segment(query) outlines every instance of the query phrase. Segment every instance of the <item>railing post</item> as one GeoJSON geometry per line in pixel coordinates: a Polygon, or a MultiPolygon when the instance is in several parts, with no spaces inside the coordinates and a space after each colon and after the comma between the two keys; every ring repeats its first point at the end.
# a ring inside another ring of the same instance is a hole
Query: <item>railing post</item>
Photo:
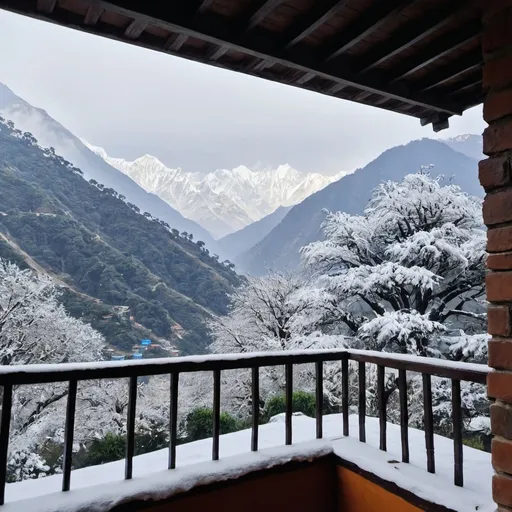
{"type": "Polygon", "coordinates": [[[399,373],[398,382],[399,390],[400,412],[401,445],[402,447],[402,462],[409,463],[409,451],[408,428],[408,406],[407,389],[406,370],[400,368],[399,373]]]}
{"type": "Polygon", "coordinates": [[[214,382],[213,387],[213,429],[212,452],[212,460],[219,460],[219,448],[220,426],[220,400],[221,378],[221,371],[217,369],[213,371],[214,382]]]}
{"type": "Polygon", "coordinates": [[[251,445],[251,451],[258,451],[259,408],[259,367],[252,367],[252,422],[251,445]]]}
{"type": "Polygon", "coordinates": [[[137,376],[130,376],[129,381],[128,410],[127,413],[127,436],[125,462],[125,479],[131,479],[133,471],[133,458],[135,447],[135,423],[136,411],[137,389],[137,376]]]}
{"type": "Polygon", "coordinates": [[[69,381],[67,408],[66,413],[64,443],[63,466],[63,474],[62,491],[70,491],[70,483],[72,464],[73,442],[76,406],[77,386],[77,381],[74,380],[69,381]]]}
{"type": "Polygon", "coordinates": [[[323,436],[323,362],[318,360],[315,364],[316,382],[316,438],[320,440],[323,436]]]}
{"type": "Polygon", "coordinates": [[[342,380],[342,405],[343,427],[343,436],[349,436],[349,370],[348,357],[344,357],[341,362],[342,380]]]}
{"type": "Polygon", "coordinates": [[[462,421],[461,398],[461,388],[459,380],[452,380],[452,409],[453,431],[454,453],[454,482],[456,486],[463,486],[463,455],[462,432],[462,421]]]}
{"type": "Polygon", "coordinates": [[[424,413],[425,442],[426,446],[427,462],[427,471],[431,473],[435,473],[434,437],[433,424],[432,390],[431,389],[431,376],[428,374],[422,374],[423,382],[424,413]]]}
{"type": "Polygon", "coordinates": [[[176,455],[177,433],[177,423],[178,399],[179,373],[170,373],[170,419],[169,430],[170,428],[169,437],[169,452],[168,469],[175,469],[176,465],[176,455]]]}
{"type": "Polygon", "coordinates": [[[3,387],[3,392],[2,407],[0,425],[0,505],[3,505],[5,501],[5,491],[8,457],[8,447],[11,417],[12,403],[12,390],[13,392],[12,384],[5,384],[3,387]]]}
{"type": "Polygon", "coordinates": [[[360,442],[366,442],[365,418],[366,416],[366,368],[364,362],[359,362],[358,369],[359,367],[359,373],[358,377],[359,381],[359,398],[358,402],[359,424],[359,438],[360,442]]]}
{"type": "Polygon", "coordinates": [[[380,440],[380,444],[379,446],[380,450],[385,451],[387,450],[386,428],[387,428],[386,402],[385,391],[385,367],[378,364],[377,369],[377,391],[378,397],[379,419],[380,440]]]}
{"type": "Polygon", "coordinates": [[[285,368],[285,436],[285,445],[292,445],[292,422],[293,400],[293,363],[286,363],[285,368]]]}

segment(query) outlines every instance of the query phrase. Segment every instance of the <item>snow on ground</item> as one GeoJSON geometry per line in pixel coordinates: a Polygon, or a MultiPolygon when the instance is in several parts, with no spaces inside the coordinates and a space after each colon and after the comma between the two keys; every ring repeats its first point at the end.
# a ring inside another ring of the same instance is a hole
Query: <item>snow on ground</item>
{"type": "Polygon", "coordinates": [[[379,452],[379,424],[376,418],[367,418],[367,444],[357,441],[358,416],[350,416],[351,437],[341,437],[342,420],[340,415],[324,416],[324,440],[315,440],[315,420],[302,415],[293,416],[293,446],[283,446],[285,437],[284,416],[280,415],[268,424],[260,426],[259,440],[260,452],[250,453],[251,429],[220,436],[220,461],[211,461],[212,440],[208,439],[177,446],[177,470],[167,470],[168,449],[161,450],[134,458],[134,478],[130,481],[123,481],[124,461],[118,461],[98,466],[73,471],[71,479],[72,491],[60,493],[61,475],[6,485],[6,503],[1,512],[55,512],[102,511],[117,504],[134,499],[162,499],[190,489],[196,486],[235,478],[254,471],[282,464],[294,460],[310,460],[333,452],[345,459],[428,500],[459,511],[492,512],[495,508],[491,495],[491,480],[493,472],[489,454],[464,446],[464,466],[465,488],[458,488],[453,485],[453,441],[439,436],[435,437],[436,459],[436,475],[427,473],[423,431],[409,429],[410,451],[410,464],[397,463],[401,458],[400,431],[399,426],[388,424],[388,452],[379,452]]]}

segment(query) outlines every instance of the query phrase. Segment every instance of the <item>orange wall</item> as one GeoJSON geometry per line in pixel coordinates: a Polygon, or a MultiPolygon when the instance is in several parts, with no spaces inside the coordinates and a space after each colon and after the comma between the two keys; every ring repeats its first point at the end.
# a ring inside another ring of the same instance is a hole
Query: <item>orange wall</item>
{"type": "Polygon", "coordinates": [[[130,503],[113,509],[117,512],[125,511],[172,512],[283,512],[290,510],[297,512],[335,512],[337,499],[336,480],[333,461],[324,459],[309,463],[289,464],[282,467],[283,471],[266,471],[253,474],[246,478],[200,488],[156,505],[130,503]]]}
{"type": "Polygon", "coordinates": [[[381,487],[360,475],[344,467],[336,466],[339,498],[337,509],[338,512],[380,512],[384,511],[403,512],[421,512],[421,509],[417,508],[398,496],[389,492],[381,487]]]}

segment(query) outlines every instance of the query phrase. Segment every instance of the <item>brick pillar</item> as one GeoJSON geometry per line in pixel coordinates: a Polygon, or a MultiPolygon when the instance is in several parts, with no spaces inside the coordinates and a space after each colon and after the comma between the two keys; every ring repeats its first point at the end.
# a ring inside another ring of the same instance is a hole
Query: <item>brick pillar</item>
{"type": "Polygon", "coordinates": [[[483,24],[482,48],[484,56],[483,85],[486,96],[484,102],[484,119],[489,125],[484,132],[484,152],[489,158],[480,162],[479,169],[480,181],[486,192],[483,209],[484,221],[488,228],[487,250],[488,254],[487,266],[489,270],[486,278],[487,298],[490,303],[488,311],[488,329],[493,338],[489,344],[489,365],[495,369],[488,377],[488,395],[496,400],[491,406],[491,425],[494,436],[492,444],[492,461],[496,473],[493,479],[493,496],[499,511],[512,511],[512,0],[486,0],[483,4],[482,20],[483,24]]]}

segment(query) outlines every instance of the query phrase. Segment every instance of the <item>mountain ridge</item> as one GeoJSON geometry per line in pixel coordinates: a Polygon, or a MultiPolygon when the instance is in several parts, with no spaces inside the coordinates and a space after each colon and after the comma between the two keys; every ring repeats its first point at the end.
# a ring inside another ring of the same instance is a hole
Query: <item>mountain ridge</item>
{"type": "Polygon", "coordinates": [[[255,171],[244,165],[229,169],[217,169],[205,175],[183,171],[180,167],[174,168],[168,167],[156,157],[146,154],[132,161],[109,156],[104,149],[82,140],[85,145],[108,163],[131,178],[147,191],[156,194],[185,216],[195,221],[207,229],[216,237],[221,238],[245,227],[272,213],[281,206],[288,207],[298,203],[308,196],[342,177],[345,173],[341,172],[334,176],[325,176],[319,173],[301,173],[287,164],[255,171]]]}
{"type": "Polygon", "coordinates": [[[193,233],[196,238],[204,241],[213,252],[218,252],[218,247],[209,232],[193,221],[186,218],[164,201],[154,194],[150,194],[122,172],[109,165],[101,158],[84,145],[75,135],[53,118],[44,110],[33,106],[18,96],[4,84],[0,83],[0,115],[6,119],[13,121],[18,129],[31,133],[42,147],[54,147],[57,153],[62,156],[82,170],[86,179],[93,179],[107,187],[114,189],[139,207],[142,211],[146,211],[182,231],[193,233]]]}
{"type": "Polygon", "coordinates": [[[460,185],[464,191],[473,195],[483,195],[477,174],[477,160],[453,149],[443,141],[424,138],[407,144],[390,148],[364,167],[348,175],[310,196],[297,205],[293,206],[280,223],[257,244],[234,259],[238,268],[250,274],[261,275],[271,269],[280,270],[296,268],[300,262],[299,249],[305,245],[321,238],[320,226],[325,216],[324,210],[336,211],[340,210],[352,214],[361,214],[371,196],[371,191],[384,180],[400,181],[406,174],[418,171],[423,166],[433,164],[432,175],[443,175],[454,184],[460,185]]]}

